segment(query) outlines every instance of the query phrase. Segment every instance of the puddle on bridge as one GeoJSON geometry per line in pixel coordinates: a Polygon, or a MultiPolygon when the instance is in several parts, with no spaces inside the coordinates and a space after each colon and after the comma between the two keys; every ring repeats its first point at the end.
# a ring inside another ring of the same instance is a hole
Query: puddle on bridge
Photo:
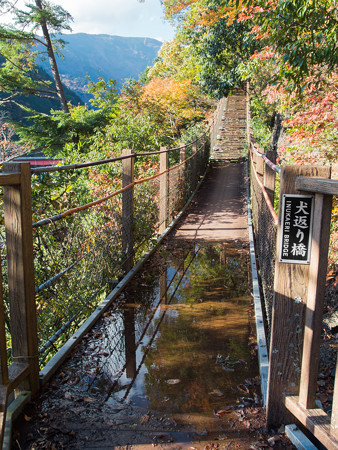
{"type": "MultiPolygon", "coordinates": [[[[127,400],[138,406],[171,414],[209,413],[223,406],[225,400],[232,405],[241,396],[251,397],[245,380],[257,376],[257,365],[254,353],[255,341],[253,334],[253,323],[250,317],[250,293],[248,283],[248,256],[246,250],[232,249],[224,244],[179,245],[180,247],[168,247],[162,252],[161,259],[147,269],[146,273],[134,282],[125,294],[124,313],[117,316],[113,321],[107,320],[102,330],[105,351],[111,348],[109,354],[114,355],[117,335],[124,334],[125,353],[119,353],[119,364],[113,356],[113,366],[109,355],[96,369],[106,378],[99,389],[105,389],[108,403],[112,400],[127,400]],[[115,380],[108,389],[107,380],[115,380]]],[[[97,379],[92,383],[92,388],[97,389],[97,379]]]]}
{"type": "Polygon", "coordinates": [[[49,386],[36,407],[40,414],[40,432],[53,422],[54,436],[47,435],[48,439],[66,439],[66,448],[91,448],[90,442],[105,439],[112,445],[145,444],[163,442],[187,442],[207,436],[207,438],[225,439],[232,433],[238,434],[238,425],[231,431],[237,419],[246,434],[252,423],[246,424],[245,407],[251,406],[256,419],[263,414],[259,406],[260,391],[249,280],[249,256],[247,248],[235,248],[223,243],[213,244],[181,242],[165,246],[156,254],[122,295],[122,306],[117,310],[108,311],[79,346],[76,352],[49,386]],[[61,437],[60,429],[68,430],[61,437]]]}

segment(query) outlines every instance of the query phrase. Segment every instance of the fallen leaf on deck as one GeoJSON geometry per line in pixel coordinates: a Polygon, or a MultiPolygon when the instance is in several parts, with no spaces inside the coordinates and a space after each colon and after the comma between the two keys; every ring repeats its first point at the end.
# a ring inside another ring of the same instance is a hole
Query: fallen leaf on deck
{"type": "Polygon", "coordinates": [[[220,390],[216,389],[215,389],[208,394],[210,395],[216,396],[218,397],[222,397],[224,395],[220,390]]]}
{"type": "Polygon", "coordinates": [[[179,379],[168,379],[166,382],[166,384],[173,385],[180,383],[182,381],[179,379]]]}
{"type": "Polygon", "coordinates": [[[143,425],[149,421],[150,419],[150,414],[145,414],[145,415],[141,417],[140,422],[143,425]]]}
{"type": "Polygon", "coordinates": [[[249,389],[243,384],[239,384],[238,386],[237,384],[237,389],[243,392],[248,393],[249,393],[249,389]]]}
{"type": "Polygon", "coordinates": [[[230,408],[226,408],[218,410],[214,412],[215,416],[220,417],[225,414],[229,414],[233,411],[233,407],[228,407],[230,408]]]}

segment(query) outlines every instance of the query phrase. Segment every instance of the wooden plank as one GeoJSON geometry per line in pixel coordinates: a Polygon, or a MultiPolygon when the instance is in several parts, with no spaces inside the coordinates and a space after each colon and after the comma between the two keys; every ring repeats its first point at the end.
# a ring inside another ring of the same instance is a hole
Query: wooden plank
{"type": "Polygon", "coordinates": [[[336,362],[336,369],[334,385],[334,389],[332,405],[331,426],[331,431],[334,436],[338,441],[338,365],[336,362]]]}
{"type": "Polygon", "coordinates": [[[302,424],[326,447],[331,450],[338,449],[338,440],[331,434],[330,419],[328,415],[320,408],[306,409],[299,404],[299,396],[285,396],[285,406],[298,420],[302,424]]]}
{"type": "Polygon", "coordinates": [[[295,424],[293,424],[285,426],[285,433],[286,435],[297,449],[298,450],[317,450],[317,447],[314,445],[312,443],[304,434],[295,424]]]}
{"type": "MultiPolygon", "coordinates": [[[[275,270],[274,297],[273,301],[271,327],[271,337],[269,351],[269,373],[267,407],[267,425],[272,427],[284,423],[292,423],[293,419],[285,408],[283,397],[285,393],[290,394],[298,394],[299,388],[303,339],[305,306],[308,290],[309,266],[301,264],[280,263],[277,256],[275,270]]],[[[295,181],[298,176],[330,177],[330,167],[286,166],[282,168],[281,175],[280,195],[287,193],[297,193],[295,181]]],[[[279,220],[277,238],[277,244],[280,240],[281,216],[279,213],[279,220]]]]}
{"type": "MultiPolygon", "coordinates": [[[[159,231],[161,235],[164,232],[167,226],[168,218],[168,195],[169,185],[168,174],[167,172],[160,176],[160,181],[159,204],[159,231]]],[[[168,170],[168,152],[164,151],[167,147],[161,147],[161,151],[164,153],[160,153],[160,173],[164,172],[168,170]]]]}
{"type": "MultiPolygon", "coordinates": [[[[261,180],[262,182],[263,180],[264,170],[264,166],[265,164],[263,158],[258,155],[255,156],[257,156],[256,163],[256,170],[261,180]]],[[[257,148],[257,151],[261,154],[265,153],[264,152],[264,150],[260,148],[257,148]]]]}
{"type": "MultiPolygon", "coordinates": [[[[122,193],[122,248],[125,260],[123,264],[123,269],[125,273],[129,272],[133,266],[133,258],[134,236],[133,230],[134,226],[133,222],[134,218],[134,188],[131,187],[122,193]]],[[[122,188],[126,187],[134,182],[134,157],[131,157],[122,161],[122,167],[123,171],[122,176],[122,188]]],[[[122,152],[122,156],[131,155],[133,150],[128,149],[124,149],[122,152]]]]}
{"type": "Polygon", "coordinates": [[[4,448],[3,447],[4,438],[6,422],[7,403],[8,401],[8,390],[6,386],[0,386],[0,449],[4,448]]]}
{"type": "Polygon", "coordinates": [[[21,180],[21,175],[20,173],[16,173],[6,174],[2,173],[1,175],[0,173],[0,186],[15,185],[16,185],[20,184],[21,180]]]}
{"type": "Polygon", "coordinates": [[[8,279],[13,361],[29,363],[30,367],[29,386],[20,386],[30,389],[34,395],[39,389],[39,373],[35,293],[32,224],[31,183],[30,163],[3,163],[3,169],[5,173],[21,173],[21,186],[4,186],[4,209],[7,251],[8,279]]]}
{"type": "Polygon", "coordinates": [[[309,192],[326,194],[329,195],[338,195],[338,180],[322,179],[316,179],[305,177],[298,177],[296,181],[296,187],[297,189],[309,192]]]}
{"type": "Polygon", "coordinates": [[[9,373],[10,388],[11,390],[12,391],[20,385],[30,373],[30,367],[28,363],[23,363],[15,362],[10,365],[8,369],[9,373]]]}
{"type": "Polygon", "coordinates": [[[13,423],[19,416],[22,412],[25,406],[31,399],[31,393],[28,391],[22,391],[15,399],[15,400],[10,403],[7,408],[6,418],[6,422],[4,434],[3,450],[11,450],[12,448],[13,423]]]}
{"type": "Polygon", "coordinates": [[[319,364],[323,309],[329,246],[332,202],[332,196],[325,196],[321,194],[315,194],[315,200],[313,220],[312,239],[311,258],[309,270],[309,280],[305,319],[304,342],[303,350],[299,397],[300,404],[305,408],[311,408],[315,407],[315,396],[317,388],[318,369],[319,364]]]}

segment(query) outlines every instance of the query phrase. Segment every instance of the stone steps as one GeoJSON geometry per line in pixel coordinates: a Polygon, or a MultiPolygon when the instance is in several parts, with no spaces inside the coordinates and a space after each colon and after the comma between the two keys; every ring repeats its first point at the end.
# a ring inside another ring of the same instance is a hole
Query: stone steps
{"type": "Polygon", "coordinates": [[[244,155],[244,150],[246,126],[246,101],[244,92],[240,92],[232,96],[228,97],[225,110],[223,112],[219,129],[217,133],[217,140],[211,152],[211,159],[216,161],[227,160],[242,159],[244,155]]]}

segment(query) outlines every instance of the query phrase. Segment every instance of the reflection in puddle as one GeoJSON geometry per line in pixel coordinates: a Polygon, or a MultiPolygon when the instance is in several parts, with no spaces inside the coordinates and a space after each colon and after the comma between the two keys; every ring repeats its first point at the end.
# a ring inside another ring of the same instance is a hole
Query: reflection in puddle
{"type": "Polygon", "coordinates": [[[127,401],[136,406],[173,415],[200,414],[222,411],[237,401],[254,402],[252,381],[259,371],[254,353],[253,323],[250,317],[250,300],[248,251],[223,244],[184,244],[180,242],[179,247],[170,245],[156,255],[123,295],[125,303],[123,311],[105,315],[100,331],[99,344],[92,344],[91,355],[87,368],[94,363],[95,352],[99,357],[95,362],[95,375],[87,380],[87,390],[104,396],[105,403],[112,406],[118,401],[127,401]]]}

